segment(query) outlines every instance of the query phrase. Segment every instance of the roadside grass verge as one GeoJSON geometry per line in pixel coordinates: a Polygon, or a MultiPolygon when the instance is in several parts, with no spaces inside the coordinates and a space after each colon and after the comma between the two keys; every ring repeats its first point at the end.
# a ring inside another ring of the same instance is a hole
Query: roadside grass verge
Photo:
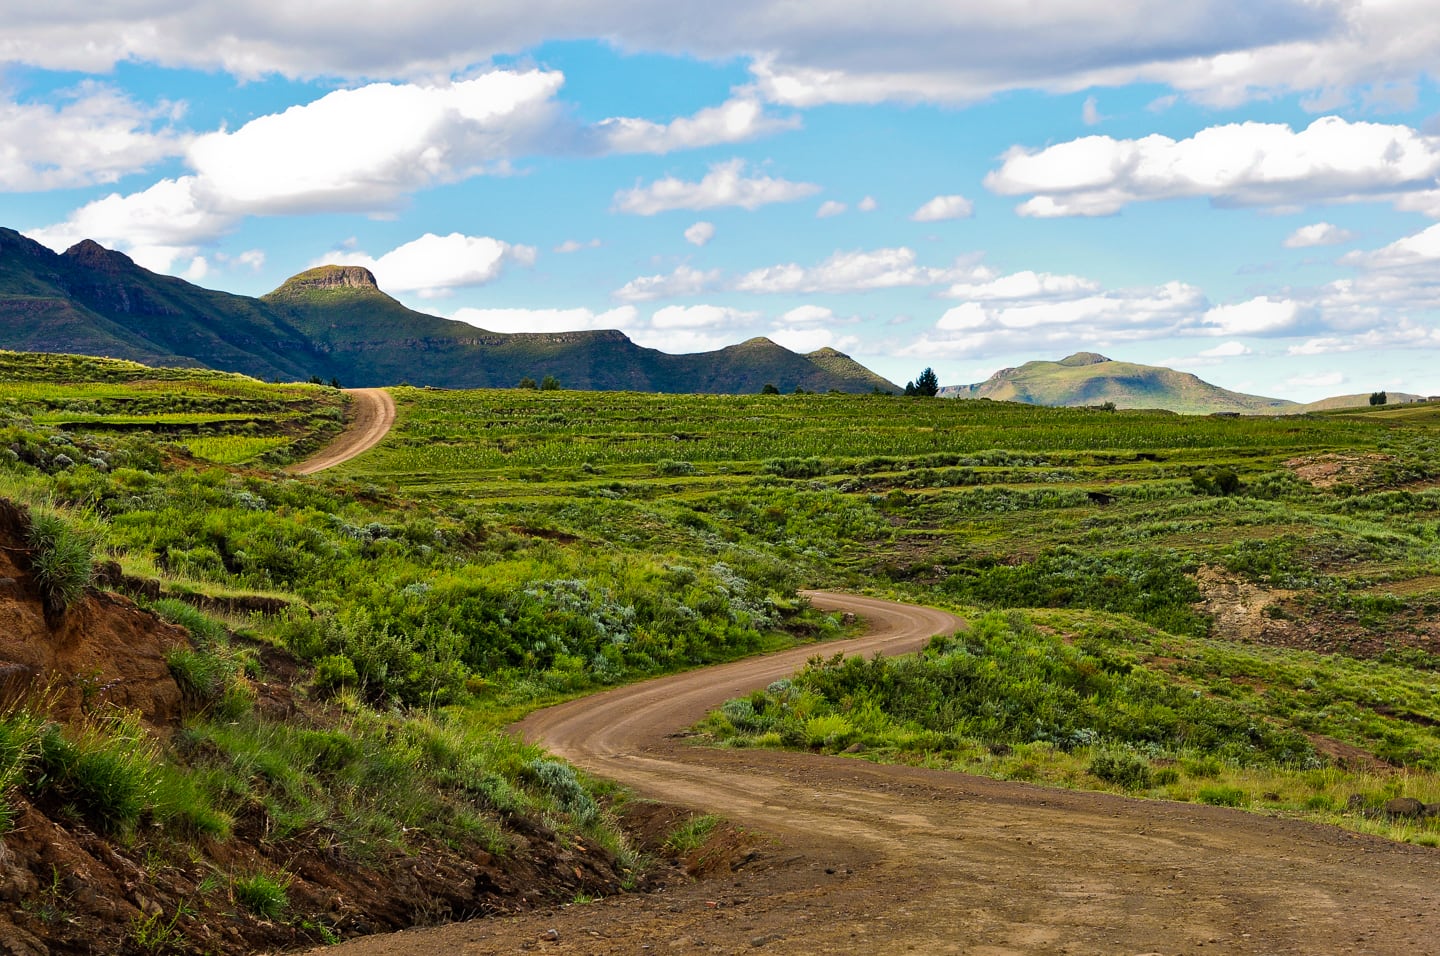
{"type": "Polygon", "coordinates": [[[1059,786],[1087,788],[1295,815],[1426,844],[1440,839],[1440,818],[1390,819],[1381,812],[1386,799],[1402,796],[1440,803],[1440,675],[1407,667],[1166,634],[1113,614],[1054,612],[981,614],[967,630],[936,638],[921,654],[898,658],[815,658],[795,677],[726,704],[699,727],[723,745],[859,752],[867,759],[907,763],[1059,786]]]}

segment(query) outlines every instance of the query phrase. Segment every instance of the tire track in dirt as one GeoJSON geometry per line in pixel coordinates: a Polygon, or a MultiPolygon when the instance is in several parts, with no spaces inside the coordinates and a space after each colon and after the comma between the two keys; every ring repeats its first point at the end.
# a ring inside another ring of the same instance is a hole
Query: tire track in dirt
{"type": "Polygon", "coordinates": [[[386,437],[396,418],[396,407],[392,396],[382,388],[358,388],[345,390],[352,398],[349,409],[350,419],[345,428],[330,444],[306,460],[289,466],[286,470],[296,475],[310,475],[343,463],[371,449],[386,437]]]}
{"type": "Polygon", "coordinates": [[[498,920],[482,920],[361,940],[325,952],[357,956],[509,953],[521,950],[581,954],[676,952],[890,953],[1187,953],[1440,953],[1440,851],[1398,844],[1326,827],[1219,808],[1052,789],[928,769],[816,755],[693,747],[675,736],[715,704],[791,673],[814,653],[902,653],[960,622],[943,612],[840,594],[812,593],[815,605],[859,614],[872,627],[864,638],[741,661],[621,688],[538,712],[517,725],[518,732],[598,775],[618,780],[648,797],[713,813],[770,838],[758,857],[722,879],[498,920]]]}

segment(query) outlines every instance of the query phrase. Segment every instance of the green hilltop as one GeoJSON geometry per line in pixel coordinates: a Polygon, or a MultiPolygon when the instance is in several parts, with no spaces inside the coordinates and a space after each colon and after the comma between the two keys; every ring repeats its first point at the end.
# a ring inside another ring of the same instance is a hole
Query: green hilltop
{"type": "Polygon", "coordinates": [[[452,388],[511,387],[524,378],[556,377],[564,387],[591,390],[738,393],[758,391],[769,383],[782,390],[862,392],[898,390],[896,386],[833,349],[802,356],[762,337],[709,353],[674,355],[638,346],[618,330],[505,334],[411,310],[382,291],[369,271],[355,266],[324,266],[303,272],[259,299],[203,289],[183,280],[147,271],[124,255],[87,240],[59,255],[13,230],[0,228],[0,348],[116,357],[156,365],[205,367],[276,380],[335,379],[352,386],[410,383],[452,388]]]}
{"type": "Polygon", "coordinates": [[[1294,402],[1230,391],[1205,382],[1195,375],[1163,367],[1116,361],[1094,352],[1079,352],[1058,361],[1031,361],[1019,367],[1001,370],[982,383],[941,389],[943,397],[978,398],[1051,406],[1078,407],[1111,404],[1121,408],[1154,408],[1185,414],[1203,414],[1220,412],[1285,414],[1300,409],[1294,402]]]}

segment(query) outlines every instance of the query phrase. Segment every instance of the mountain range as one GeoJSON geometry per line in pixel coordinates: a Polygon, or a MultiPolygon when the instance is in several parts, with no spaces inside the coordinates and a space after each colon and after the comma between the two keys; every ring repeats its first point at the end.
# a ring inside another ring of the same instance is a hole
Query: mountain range
{"type": "Polygon", "coordinates": [[[155,365],[208,367],[271,380],[336,379],[348,386],[411,384],[453,388],[512,387],[525,378],[556,377],[564,388],[669,392],[752,393],[772,384],[782,391],[899,391],[899,387],[834,349],[798,354],[762,337],[712,352],[676,355],[639,346],[618,330],[506,334],[411,310],[379,289],[370,270],[352,266],[324,266],[301,273],[259,299],[200,288],[184,280],[147,271],[123,254],[86,240],[59,254],[13,230],[0,227],[0,348],[107,356],[155,365]]]}
{"type": "MultiPolygon", "coordinates": [[[[1242,414],[1296,414],[1310,411],[1368,405],[1369,393],[1334,397],[1307,404],[1231,391],[1211,384],[1194,375],[1164,367],[1116,361],[1094,352],[1078,352],[1058,361],[1031,361],[1019,367],[1000,370],[983,382],[970,385],[941,387],[939,395],[954,398],[981,398],[1053,406],[1090,406],[1110,403],[1120,408],[1156,408],[1187,414],[1237,413],[1242,414]]],[[[1392,392],[1386,396],[1390,403],[1418,401],[1424,396],[1392,392]]]]}

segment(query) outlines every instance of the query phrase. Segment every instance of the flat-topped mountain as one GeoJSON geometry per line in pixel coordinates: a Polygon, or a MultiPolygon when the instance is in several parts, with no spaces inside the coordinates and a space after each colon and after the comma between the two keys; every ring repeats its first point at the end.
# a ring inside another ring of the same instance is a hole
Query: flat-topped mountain
{"type": "Polygon", "coordinates": [[[1002,369],[980,384],[943,387],[940,393],[943,397],[984,398],[1052,406],[1086,406],[1112,403],[1119,408],[1155,408],[1190,414],[1222,412],[1257,413],[1286,413],[1300,408],[1293,402],[1230,391],[1206,382],[1191,374],[1163,367],[1115,361],[1095,352],[1078,352],[1058,361],[1031,361],[1017,368],[1002,369]]]}
{"type": "Polygon", "coordinates": [[[13,230],[0,228],[0,348],[109,356],[158,365],[210,367],[270,379],[334,378],[353,386],[411,383],[446,387],[511,387],[524,378],[557,377],[564,387],[578,389],[734,393],[758,392],[767,384],[790,390],[869,392],[875,389],[898,391],[898,387],[831,348],[802,356],[762,337],[713,352],[675,355],[641,347],[617,330],[505,334],[411,310],[382,291],[370,270],[354,266],[324,266],[301,273],[259,299],[209,290],[141,268],[128,257],[86,239],[60,255],[13,230]]]}

